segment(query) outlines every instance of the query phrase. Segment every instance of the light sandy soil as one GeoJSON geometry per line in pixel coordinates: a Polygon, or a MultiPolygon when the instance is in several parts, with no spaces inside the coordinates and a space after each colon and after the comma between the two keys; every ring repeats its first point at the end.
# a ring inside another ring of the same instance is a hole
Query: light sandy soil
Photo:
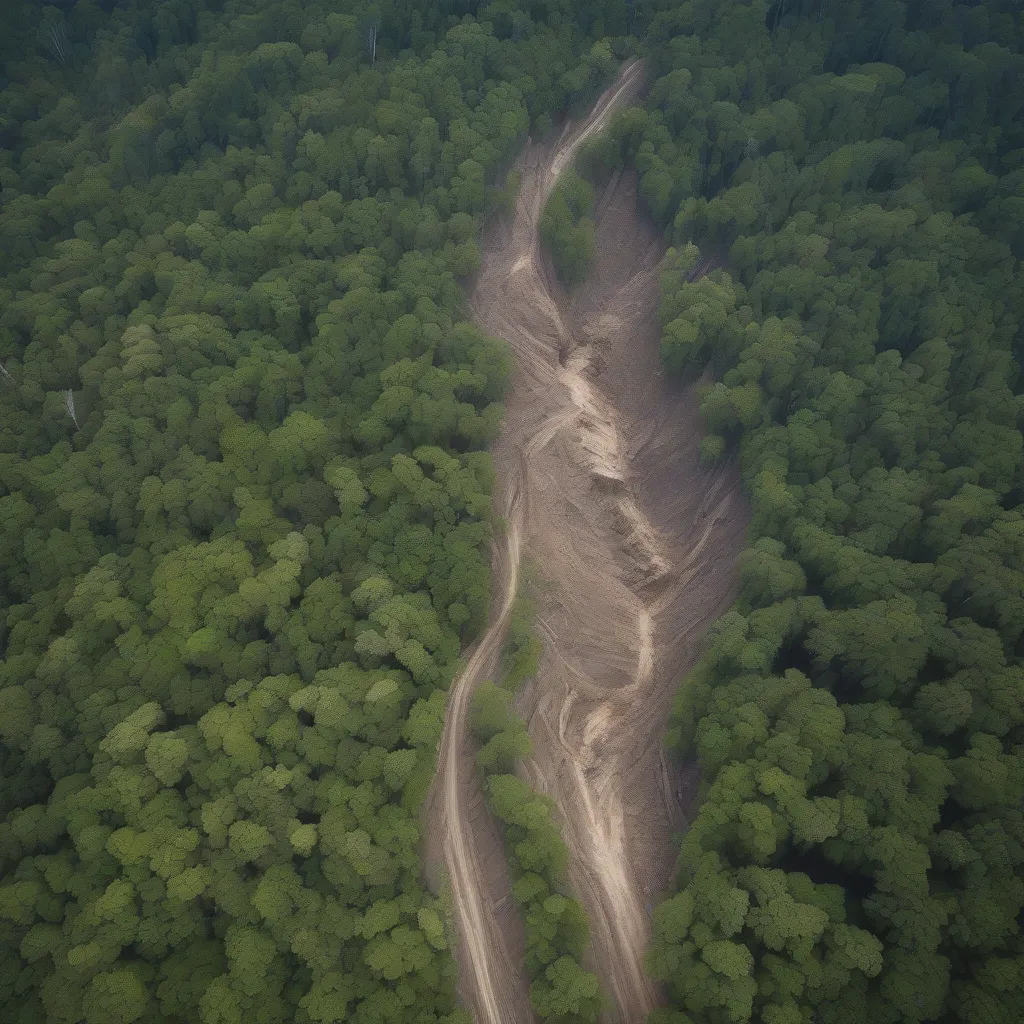
{"type": "Polygon", "coordinates": [[[593,940],[592,965],[606,989],[608,1021],[637,1024],[660,999],[643,966],[652,906],[668,886],[673,860],[671,833],[686,826],[681,806],[686,786],[666,762],[661,742],[678,682],[698,658],[707,628],[731,603],[747,514],[734,468],[704,469],[697,459],[702,432],[695,394],[664,381],[658,361],[657,268],[664,249],[658,234],[639,213],[633,176],[614,176],[599,199],[597,215],[598,260],[590,280],[571,300],[559,286],[540,251],[537,228],[544,200],[583,139],[601,129],[611,111],[635,97],[643,74],[638,64],[627,67],[581,125],[570,126],[554,146],[528,146],[521,161],[522,183],[512,225],[497,226],[485,241],[483,267],[470,299],[479,326],[511,343],[517,360],[502,434],[495,448],[497,510],[507,525],[493,547],[495,601],[488,628],[452,685],[436,780],[426,811],[435,855],[442,851],[457,925],[462,996],[481,1024],[533,1021],[522,963],[523,929],[511,900],[499,835],[484,809],[468,731],[468,705],[475,686],[495,673],[524,557],[544,579],[537,626],[546,644],[539,672],[519,700],[534,742],[534,757],[523,769],[531,784],[555,798],[570,854],[570,884],[588,912],[593,940]]]}

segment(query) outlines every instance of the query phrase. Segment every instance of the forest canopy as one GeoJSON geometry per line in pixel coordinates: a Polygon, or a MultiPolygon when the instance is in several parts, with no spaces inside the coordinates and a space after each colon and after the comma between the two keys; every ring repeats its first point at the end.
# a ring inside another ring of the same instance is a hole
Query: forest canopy
{"type": "Polygon", "coordinates": [[[666,985],[671,1008],[654,1014],[659,1024],[693,1022],[1011,1024],[1024,1018],[1024,481],[1021,323],[1024,318],[1024,25],[1016,2],[777,1],[658,3],[648,40],[653,74],[647,109],[624,112],[601,142],[603,159],[640,168],[642,195],[673,244],[662,275],[663,357],[668,369],[685,376],[714,375],[702,396],[705,458],[737,457],[753,511],[737,606],[717,624],[708,655],[679,691],[671,739],[679,756],[699,762],[703,786],[679,859],[679,890],[656,909],[649,967],[666,985]]]}
{"type": "Polygon", "coordinates": [[[0,965],[0,1017],[13,1023],[465,1021],[456,1004],[447,907],[423,885],[417,812],[432,775],[446,693],[461,648],[488,611],[491,464],[486,449],[499,424],[508,350],[468,324],[461,281],[476,269],[479,222],[501,199],[506,169],[531,129],[590,97],[607,71],[608,43],[594,50],[596,36],[625,31],[625,9],[559,0],[535,4],[303,2],[299,0],[70,0],[57,6],[5,4],[0,105],[0,965]]]}

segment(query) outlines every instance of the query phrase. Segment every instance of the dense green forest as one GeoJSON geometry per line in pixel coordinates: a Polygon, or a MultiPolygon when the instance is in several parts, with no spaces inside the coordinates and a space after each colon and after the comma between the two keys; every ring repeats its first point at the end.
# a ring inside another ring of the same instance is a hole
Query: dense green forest
{"type": "Polygon", "coordinates": [[[1010,1024],[1024,1020],[1024,489],[1020,363],[1024,312],[1024,20],[1015,1],[765,0],[659,3],[648,38],[653,80],[647,108],[622,114],[601,147],[606,161],[637,163],[645,201],[673,242],[663,277],[663,358],[674,371],[694,376],[710,363],[717,381],[703,392],[706,458],[738,457],[753,513],[738,605],[718,624],[709,654],[679,692],[672,739],[681,755],[699,760],[704,788],[680,857],[680,890],[657,909],[650,967],[667,985],[672,1009],[655,1014],[661,1024],[690,1021],[843,1024],[925,1021],[1010,1024]],[[692,281],[698,258],[721,268],[692,281]]]}
{"type": "Polygon", "coordinates": [[[606,36],[626,30],[623,4],[350,2],[289,0],[69,0],[56,7],[4,4],[0,106],[0,664],[0,1016],[12,1023],[458,1021],[446,909],[421,883],[417,810],[431,777],[447,687],[461,650],[488,612],[491,466],[485,450],[500,420],[508,351],[467,324],[461,280],[476,268],[479,220],[507,199],[498,186],[528,133],[592,96],[614,62],[606,36]]]}

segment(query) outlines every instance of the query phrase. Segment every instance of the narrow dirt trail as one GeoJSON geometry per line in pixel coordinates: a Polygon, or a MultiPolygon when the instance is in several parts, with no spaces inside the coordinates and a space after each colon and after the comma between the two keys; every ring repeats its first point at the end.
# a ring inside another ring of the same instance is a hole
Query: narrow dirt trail
{"type": "Polygon", "coordinates": [[[523,769],[533,785],[555,798],[570,853],[570,882],[589,913],[595,970],[606,988],[609,1021],[636,1024],[658,1003],[658,991],[643,970],[651,905],[668,883],[672,863],[671,832],[683,826],[681,788],[662,755],[661,740],[678,680],[699,656],[702,634],[733,599],[735,557],[740,549],[746,514],[734,470],[704,471],[696,455],[702,433],[694,395],[667,387],[659,371],[656,308],[661,239],[638,213],[633,179],[614,176],[597,209],[598,261],[589,283],[570,301],[548,272],[539,246],[538,221],[549,191],[584,139],[602,128],[611,112],[637,95],[642,79],[641,67],[628,65],[581,125],[569,127],[555,146],[528,146],[521,161],[522,183],[513,220],[486,239],[482,270],[470,300],[479,326],[511,343],[517,360],[503,430],[493,452],[498,476],[497,509],[507,525],[493,547],[495,600],[489,625],[451,689],[430,814],[440,832],[458,933],[463,994],[481,1024],[533,1021],[519,959],[521,937],[502,910],[509,880],[494,868],[494,831],[481,824],[479,785],[466,732],[472,690],[495,672],[519,580],[520,560],[527,557],[545,579],[539,622],[546,648],[537,677],[520,697],[534,743],[534,757],[523,769]]]}

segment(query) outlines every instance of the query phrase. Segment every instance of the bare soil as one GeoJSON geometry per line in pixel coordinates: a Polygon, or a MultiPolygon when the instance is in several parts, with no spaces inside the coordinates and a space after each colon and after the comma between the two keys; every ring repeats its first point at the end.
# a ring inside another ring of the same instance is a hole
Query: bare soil
{"type": "Polygon", "coordinates": [[[497,225],[485,240],[482,269],[470,299],[479,326],[510,343],[517,358],[503,431],[495,447],[497,511],[506,522],[493,551],[495,601],[489,625],[452,686],[435,784],[428,806],[428,856],[443,857],[456,920],[462,995],[482,1024],[533,1021],[522,964],[523,930],[511,897],[499,834],[483,808],[466,717],[471,694],[496,668],[525,557],[544,577],[537,625],[546,646],[538,674],[520,696],[535,748],[523,776],[555,799],[570,852],[570,884],[589,915],[593,943],[591,965],[606,988],[608,1022],[638,1024],[661,997],[643,968],[652,907],[668,887],[674,858],[670,836],[684,827],[685,785],[667,765],[661,742],[679,681],[699,657],[707,627],[732,603],[747,511],[733,466],[701,467],[697,453],[703,433],[693,387],[675,387],[662,377],[658,355],[657,274],[664,243],[637,206],[635,177],[615,174],[597,203],[597,263],[587,283],[570,298],[556,281],[539,248],[538,219],[550,190],[584,138],[601,128],[612,110],[636,96],[643,73],[637,63],[627,67],[583,123],[568,128],[553,146],[529,145],[521,160],[522,183],[512,224],[497,225]]]}

